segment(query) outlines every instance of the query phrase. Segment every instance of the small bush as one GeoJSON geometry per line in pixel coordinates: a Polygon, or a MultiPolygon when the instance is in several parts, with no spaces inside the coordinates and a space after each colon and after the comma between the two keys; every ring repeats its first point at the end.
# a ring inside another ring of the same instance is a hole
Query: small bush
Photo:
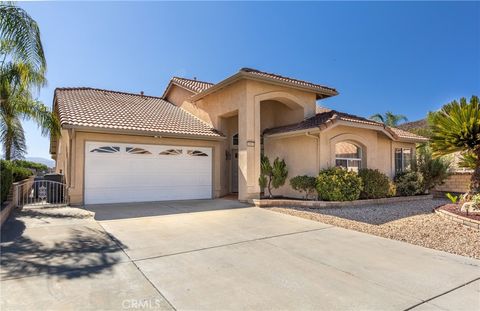
{"type": "Polygon", "coordinates": [[[417,171],[422,174],[423,180],[423,188],[424,192],[428,192],[436,186],[442,184],[446,179],[449,175],[449,171],[450,163],[446,158],[434,158],[430,149],[428,146],[423,146],[418,148],[417,155],[417,165],[416,163],[417,171]]]}
{"type": "Polygon", "coordinates": [[[290,184],[293,189],[300,192],[301,193],[305,193],[305,199],[308,199],[310,194],[311,194],[315,191],[316,187],[316,178],[311,176],[303,175],[301,176],[296,176],[290,179],[290,184]]]}
{"type": "Polygon", "coordinates": [[[350,172],[344,169],[337,167],[320,171],[319,176],[318,174],[316,187],[320,199],[328,201],[350,201],[358,199],[363,186],[361,178],[354,172],[350,172]]]}
{"type": "Polygon", "coordinates": [[[396,196],[397,192],[396,190],[396,186],[394,182],[391,180],[389,180],[389,189],[387,197],[392,197],[396,196]]]}
{"type": "Polygon", "coordinates": [[[2,160],[0,160],[0,175],[1,183],[0,181],[1,187],[1,195],[0,193],[1,199],[1,203],[3,203],[7,198],[10,191],[11,186],[13,182],[13,178],[12,165],[10,161],[2,160]]]}
{"type": "Polygon", "coordinates": [[[23,167],[12,165],[13,178],[13,182],[16,182],[24,180],[33,175],[33,172],[29,169],[23,167]]]}
{"type": "Polygon", "coordinates": [[[363,168],[365,169],[360,169],[358,175],[362,179],[363,185],[363,189],[360,194],[360,198],[365,199],[371,199],[384,198],[389,195],[390,187],[390,182],[389,178],[378,170],[363,168]]]}
{"type": "Polygon", "coordinates": [[[417,172],[413,171],[410,171],[397,174],[394,180],[395,182],[397,195],[402,196],[411,196],[424,193],[423,179],[421,174],[417,172]]]}

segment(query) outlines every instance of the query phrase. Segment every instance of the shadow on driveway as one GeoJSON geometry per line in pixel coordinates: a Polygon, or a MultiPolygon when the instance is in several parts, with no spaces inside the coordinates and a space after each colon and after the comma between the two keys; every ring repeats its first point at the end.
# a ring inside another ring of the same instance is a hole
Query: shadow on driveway
{"type": "Polygon", "coordinates": [[[151,202],[127,203],[110,204],[88,205],[84,206],[85,210],[95,213],[94,219],[99,221],[146,217],[170,215],[185,213],[204,212],[209,211],[233,209],[250,207],[251,205],[234,200],[224,199],[215,199],[213,200],[193,200],[173,201],[151,202]]]}
{"type": "Polygon", "coordinates": [[[42,211],[21,211],[6,222],[1,231],[0,256],[0,273],[2,280],[20,278],[42,274],[47,276],[67,279],[83,277],[88,277],[108,271],[117,263],[129,260],[120,248],[125,247],[121,242],[110,236],[96,223],[92,220],[84,220],[80,223],[71,216],[61,213],[71,208],[57,209],[60,214],[50,211],[47,218],[56,220],[54,224],[47,224],[29,226],[27,222],[29,217],[41,217],[42,211]],[[76,221],[73,225],[68,223],[76,221]],[[59,218],[64,220],[59,223],[59,218]]]}

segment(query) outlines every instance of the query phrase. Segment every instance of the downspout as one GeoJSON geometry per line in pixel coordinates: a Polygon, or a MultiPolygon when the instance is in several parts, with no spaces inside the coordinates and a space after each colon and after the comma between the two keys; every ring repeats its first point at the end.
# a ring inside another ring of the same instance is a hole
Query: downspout
{"type": "Polygon", "coordinates": [[[311,138],[316,139],[317,143],[316,158],[316,172],[318,173],[320,170],[319,156],[320,148],[320,134],[316,135],[309,134],[311,133],[307,131],[305,134],[306,136],[311,138]]]}

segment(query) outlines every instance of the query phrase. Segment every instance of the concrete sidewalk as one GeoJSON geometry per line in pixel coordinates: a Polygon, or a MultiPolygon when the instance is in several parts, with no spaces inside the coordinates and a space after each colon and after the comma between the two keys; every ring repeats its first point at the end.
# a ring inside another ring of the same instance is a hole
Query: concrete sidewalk
{"type": "Polygon", "coordinates": [[[2,231],[1,278],[1,310],[127,309],[228,310],[250,309],[381,310],[474,310],[480,308],[480,261],[326,225],[321,223],[250,207],[228,200],[202,200],[88,207],[90,211],[70,208],[20,212],[2,231]]]}

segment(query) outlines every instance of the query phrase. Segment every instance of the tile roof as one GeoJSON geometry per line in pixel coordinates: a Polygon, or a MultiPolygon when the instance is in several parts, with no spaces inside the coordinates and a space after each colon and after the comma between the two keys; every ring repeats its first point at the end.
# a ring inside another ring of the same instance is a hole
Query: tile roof
{"type": "Polygon", "coordinates": [[[212,83],[201,81],[195,79],[191,79],[176,77],[171,78],[171,83],[174,83],[183,87],[195,93],[199,93],[209,88],[215,84],[212,83]]]}
{"type": "Polygon", "coordinates": [[[248,68],[240,68],[240,72],[248,73],[249,75],[269,78],[283,82],[300,86],[314,88],[323,91],[327,91],[337,93],[336,89],[322,85],[306,81],[288,77],[283,76],[276,74],[264,72],[256,69],[248,68]]]}
{"type": "Polygon", "coordinates": [[[55,93],[55,100],[54,104],[58,105],[59,118],[62,126],[85,127],[123,130],[142,131],[154,133],[219,137],[223,135],[207,124],[183,109],[159,97],[82,87],[80,88],[56,88],[55,93]]]}
{"type": "Polygon", "coordinates": [[[327,127],[338,120],[361,124],[377,126],[385,129],[396,138],[405,139],[409,139],[419,141],[426,141],[426,138],[400,129],[388,127],[381,123],[377,122],[361,117],[333,110],[324,109],[326,111],[318,113],[314,116],[296,124],[292,124],[265,130],[263,134],[268,135],[298,131],[314,128],[327,127]]]}
{"type": "Polygon", "coordinates": [[[391,127],[389,127],[390,130],[394,132],[397,136],[403,138],[416,140],[423,141],[428,141],[428,138],[412,133],[408,131],[397,128],[391,127]]]}

